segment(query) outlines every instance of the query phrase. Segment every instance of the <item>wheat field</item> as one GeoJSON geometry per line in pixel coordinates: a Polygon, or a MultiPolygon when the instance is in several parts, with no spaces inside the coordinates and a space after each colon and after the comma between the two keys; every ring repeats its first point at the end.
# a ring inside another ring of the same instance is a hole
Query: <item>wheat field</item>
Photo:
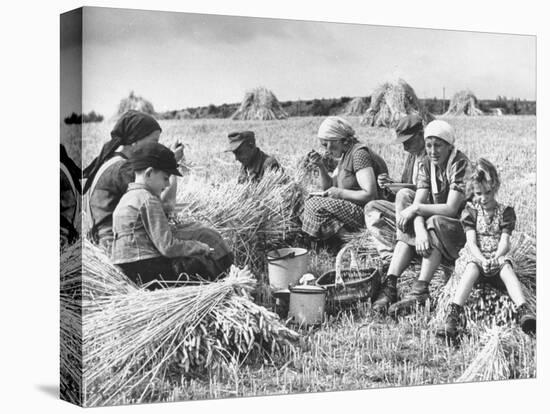
{"type": "MultiPolygon", "coordinates": [[[[234,121],[223,119],[174,120],[159,121],[163,129],[160,142],[168,146],[177,138],[186,144],[186,158],[194,166],[190,179],[191,183],[223,185],[227,181],[236,180],[239,167],[231,153],[223,153],[228,132],[249,129],[255,132],[258,144],[267,153],[275,156],[287,170],[294,170],[298,160],[312,148],[320,149],[315,135],[323,117],[303,117],[271,121],[234,121]]],[[[465,117],[443,118],[455,128],[457,136],[457,145],[472,161],[483,156],[498,166],[502,184],[498,201],[514,206],[518,219],[517,230],[535,237],[536,219],[536,116],[512,116],[486,117],[465,117]]],[[[388,165],[390,173],[399,178],[406,154],[399,145],[391,145],[392,135],[389,129],[361,126],[358,117],[347,117],[355,129],[359,138],[382,156],[388,165]]],[[[98,154],[102,144],[110,138],[109,134],[114,122],[86,124],[82,125],[82,164],[86,165],[98,154]]],[[[76,161],[80,160],[79,142],[80,126],[62,125],[62,142],[68,146],[69,153],[76,161]]]]}
{"type": "MultiPolygon", "coordinates": [[[[303,332],[299,347],[284,359],[266,364],[263,360],[248,366],[235,366],[233,372],[211,373],[192,378],[182,376],[177,383],[165,384],[151,400],[166,401],[337,390],[347,390],[379,387],[449,383],[456,382],[487,343],[486,333],[491,327],[491,321],[482,321],[472,326],[469,338],[457,347],[441,343],[436,337],[433,316],[427,311],[396,319],[375,319],[366,305],[351,313],[345,313],[326,321],[321,328],[303,332]]],[[[238,121],[211,119],[159,121],[163,130],[160,141],[167,146],[179,139],[186,145],[185,157],[191,166],[190,176],[180,181],[179,203],[185,192],[210,186],[218,188],[236,180],[239,168],[231,153],[223,153],[227,134],[235,130],[249,129],[255,131],[258,145],[267,153],[275,156],[288,172],[295,172],[299,158],[318,146],[316,134],[323,117],[305,117],[271,121],[238,121]]],[[[457,130],[457,146],[473,161],[481,156],[487,158],[498,167],[502,185],[497,198],[500,202],[514,206],[518,220],[516,230],[536,238],[536,118],[532,116],[496,116],[443,118],[457,130]]],[[[114,121],[76,126],[62,125],[62,140],[72,158],[86,167],[107,139],[114,121]],[[79,144],[80,131],[82,135],[82,149],[79,144]]],[[[405,158],[402,146],[391,144],[392,134],[388,129],[361,126],[358,117],[346,117],[356,130],[357,136],[385,159],[392,177],[399,177],[405,158]]],[[[536,339],[523,335],[513,321],[512,327],[521,339],[515,351],[507,354],[507,378],[534,378],[536,374],[536,339]]],[[[311,267],[321,271],[332,267],[334,259],[326,251],[312,256],[311,267]]],[[[126,402],[132,401],[132,396],[127,396],[126,402]]]]}

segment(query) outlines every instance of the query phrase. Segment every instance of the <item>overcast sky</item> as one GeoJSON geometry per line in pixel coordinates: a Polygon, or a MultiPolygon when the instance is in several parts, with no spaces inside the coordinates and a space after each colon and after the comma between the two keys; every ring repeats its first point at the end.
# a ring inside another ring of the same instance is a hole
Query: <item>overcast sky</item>
{"type": "MultiPolygon", "coordinates": [[[[108,116],[114,114],[119,101],[132,90],[151,101],[157,111],[204,105],[240,102],[247,89],[262,85],[272,90],[280,100],[287,100],[369,95],[378,84],[401,77],[413,87],[419,97],[442,97],[444,86],[448,97],[462,89],[471,89],[480,99],[493,99],[498,95],[534,100],[536,92],[536,37],[512,35],[313,22],[99,8],[86,8],[84,12],[83,49],[83,112],[93,110],[108,116]]],[[[74,56],[74,44],[62,38],[61,62],[74,56]]],[[[75,84],[74,75],[62,70],[62,77],[70,83],[75,84]]],[[[61,117],[73,111],[74,101],[62,109],[61,117]]]]}

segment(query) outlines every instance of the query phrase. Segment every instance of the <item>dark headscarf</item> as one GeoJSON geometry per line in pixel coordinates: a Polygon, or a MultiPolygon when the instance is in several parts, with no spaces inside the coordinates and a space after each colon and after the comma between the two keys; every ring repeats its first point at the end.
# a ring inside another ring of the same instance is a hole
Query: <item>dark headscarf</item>
{"type": "Polygon", "coordinates": [[[78,192],[81,193],[81,186],[80,182],[82,173],[81,170],[68,155],[64,145],[60,144],[60,161],[67,169],[78,192]]]}
{"type": "Polygon", "coordinates": [[[161,127],[153,117],[145,113],[133,110],[129,110],[120,117],[111,132],[111,140],[104,144],[100,153],[82,173],[87,180],[84,189],[85,194],[92,183],[97,172],[103,163],[111,157],[120,145],[130,145],[144,138],[156,130],[162,131],[161,127]]]}

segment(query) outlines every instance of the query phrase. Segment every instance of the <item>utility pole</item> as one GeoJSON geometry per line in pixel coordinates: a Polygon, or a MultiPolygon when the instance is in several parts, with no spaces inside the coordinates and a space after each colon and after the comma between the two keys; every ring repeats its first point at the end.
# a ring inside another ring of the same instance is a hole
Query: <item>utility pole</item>
{"type": "Polygon", "coordinates": [[[445,88],[443,85],[443,112],[444,114],[446,110],[445,97],[445,88]]]}

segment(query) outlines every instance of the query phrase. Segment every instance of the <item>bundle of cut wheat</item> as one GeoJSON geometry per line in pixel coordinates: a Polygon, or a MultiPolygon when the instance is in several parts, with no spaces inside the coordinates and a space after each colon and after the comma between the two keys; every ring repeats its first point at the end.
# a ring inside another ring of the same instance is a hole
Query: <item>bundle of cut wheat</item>
{"type": "Polygon", "coordinates": [[[88,239],[85,238],[70,246],[62,252],[60,266],[60,293],[66,297],[77,300],[84,299],[92,299],[95,297],[129,293],[137,287],[132,281],[117,268],[110,263],[110,259],[100,248],[93,245],[88,239]]]}
{"type": "Polygon", "coordinates": [[[176,119],[180,120],[187,119],[191,119],[192,117],[192,115],[190,111],[186,109],[178,111],[177,111],[174,117],[176,119]]]}
{"type": "Polygon", "coordinates": [[[300,231],[297,219],[304,196],[302,186],[285,175],[275,172],[268,172],[259,183],[250,183],[244,184],[228,183],[222,188],[204,185],[191,188],[187,186],[182,194],[178,194],[179,199],[186,200],[175,218],[176,223],[183,223],[191,221],[198,221],[209,225],[221,233],[233,248],[237,263],[243,265],[248,264],[253,271],[261,271],[264,267],[265,253],[269,250],[291,241],[300,231]]]}
{"type": "Polygon", "coordinates": [[[82,361],[81,357],[82,343],[82,320],[81,303],[71,297],[61,293],[60,300],[60,394],[64,400],[77,404],[81,404],[82,400],[82,361]]]}
{"type": "Polygon", "coordinates": [[[483,115],[483,111],[480,110],[477,106],[478,101],[476,97],[471,90],[463,90],[455,94],[451,100],[450,105],[447,111],[444,115],[447,116],[456,116],[458,115],[475,116],[483,115]]]}
{"type": "Polygon", "coordinates": [[[60,394],[63,399],[76,404],[80,404],[82,400],[82,366],[80,353],[82,348],[81,299],[82,249],[82,243],[79,239],[76,243],[67,246],[62,250],[60,258],[60,394]]]}
{"type": "Polygon", "coordinates": [[[369,109],[365,112],[361,120],[361,123],[372,126],[394,127],[398,120],[404,116],[414,113],[419,114],[427,122],[433,120],[433,116],[426,111],[418,99],[413,89],[408,83],[401,79],[394,83],[386,82],[376,88],[371,97],[371,101],[369,109]]]}
{"type": "Polygon", "coordinates": [[[90,299],[112,295],[126,294],[135,291],[137,287],[126,276],[110,263],[109,259],[99,248],[94,246],[86,239],[82,239],[64,249],[61,253],[60,268],[60,368],[61,379],[60,392],[63,397],[72,402],[81,402],[82,364],[82,318],[83,312],[82,299],[90,299]]]}
{"type": "Polygon", "coordinates": [[[115,117],[120,116],[129,110],[134,110],[142,112],[153,115],[157,114],[156,113],[152,103],[144,98],[140,96],[135,95],[133,91],[131,91],[128,97],[125,98],[120,101],[115,117]]]}
{"type": "Polygon", "coordinates": [[[279,102],[273,92],[263,87],[259,87],[247,92],[238,110],[232,115],[231,119],[236,120],[265,120],[284,119],[288,118],[288,114],[284,110],[279,102]]]}
{"type": "Polygon", "coordinates": [[[534,364],[534,347],[529,347],[527,343],[532,340],[517,327],[503,327],[493,326],[487,330],[482,341],[485,345],[458,379],[457,382],[485,381],[494,380],[501,380],[522,377],[531,377],[535,375],[534,371],[521,374],[523,370],[531,371],[534,364]]]}
{"type": "Polygon", "coordinates": [[[81,297],[82,262],[82,251],[83,241],[80,239],[71,245],[68,245],[63,248],[60,255],[60,292],[70,297],[80,299],[81,297]]]}
{"type": "Polygon", "coordinates": [[[355,97],[348,103],[343,112],[343,115],[349,116],[353,116],[362,115],[368,110],[369,106],[369,97],[355,97]]]}
{"type": "Polygon", "coordinates": [[[152,291],[138,289],[126,294],[107,296],[84,302],[85,314],[83,329],[84,335],[84,373],[86,405],[100,405],[132,401],[139,402],[146,401],[150,402],[163,386],[179,381],[185,373],[209,370],[224,370],[253,357],[269,359],[284,351],[292,352],[297,334],[283,325],[275,314],[252,302],[249,295],[255,284],[255,280],[250,272],[233,267],[226,278],[218,282],[152,291]]]}
{"type": "Polygon", "coordinates": [[[92,299],[95,297],[124,294],[132,292],[138,287],[120,270],[111,264],[109,257],[99,248],[93,245],[85,238],[82,247],[82,295],[83,299],[92,299]]]}
{"type": "MultiPolygon", "coordinates": [[[[478,288],[474,288],[466,304],[465,309],[468,319],[473,320],[487,319],[499,324],[508,323],[513,316],[515,307],[505,290],[499,290],[487,284],[482,284],[478,288]]],[[[514,263],[514,270],[521,284],[528,304],[532,310],[536,311],[536,249],[535,240],[523,233],[516,232],[512,238],[510,255],[514,263]]],[[[447,309],[466,266],[465,261],[459,258],[456,262],[453,274],[448,283],[439,293],[437,298],[436,321],[440,323],[445,320],[447,309]]]]}

